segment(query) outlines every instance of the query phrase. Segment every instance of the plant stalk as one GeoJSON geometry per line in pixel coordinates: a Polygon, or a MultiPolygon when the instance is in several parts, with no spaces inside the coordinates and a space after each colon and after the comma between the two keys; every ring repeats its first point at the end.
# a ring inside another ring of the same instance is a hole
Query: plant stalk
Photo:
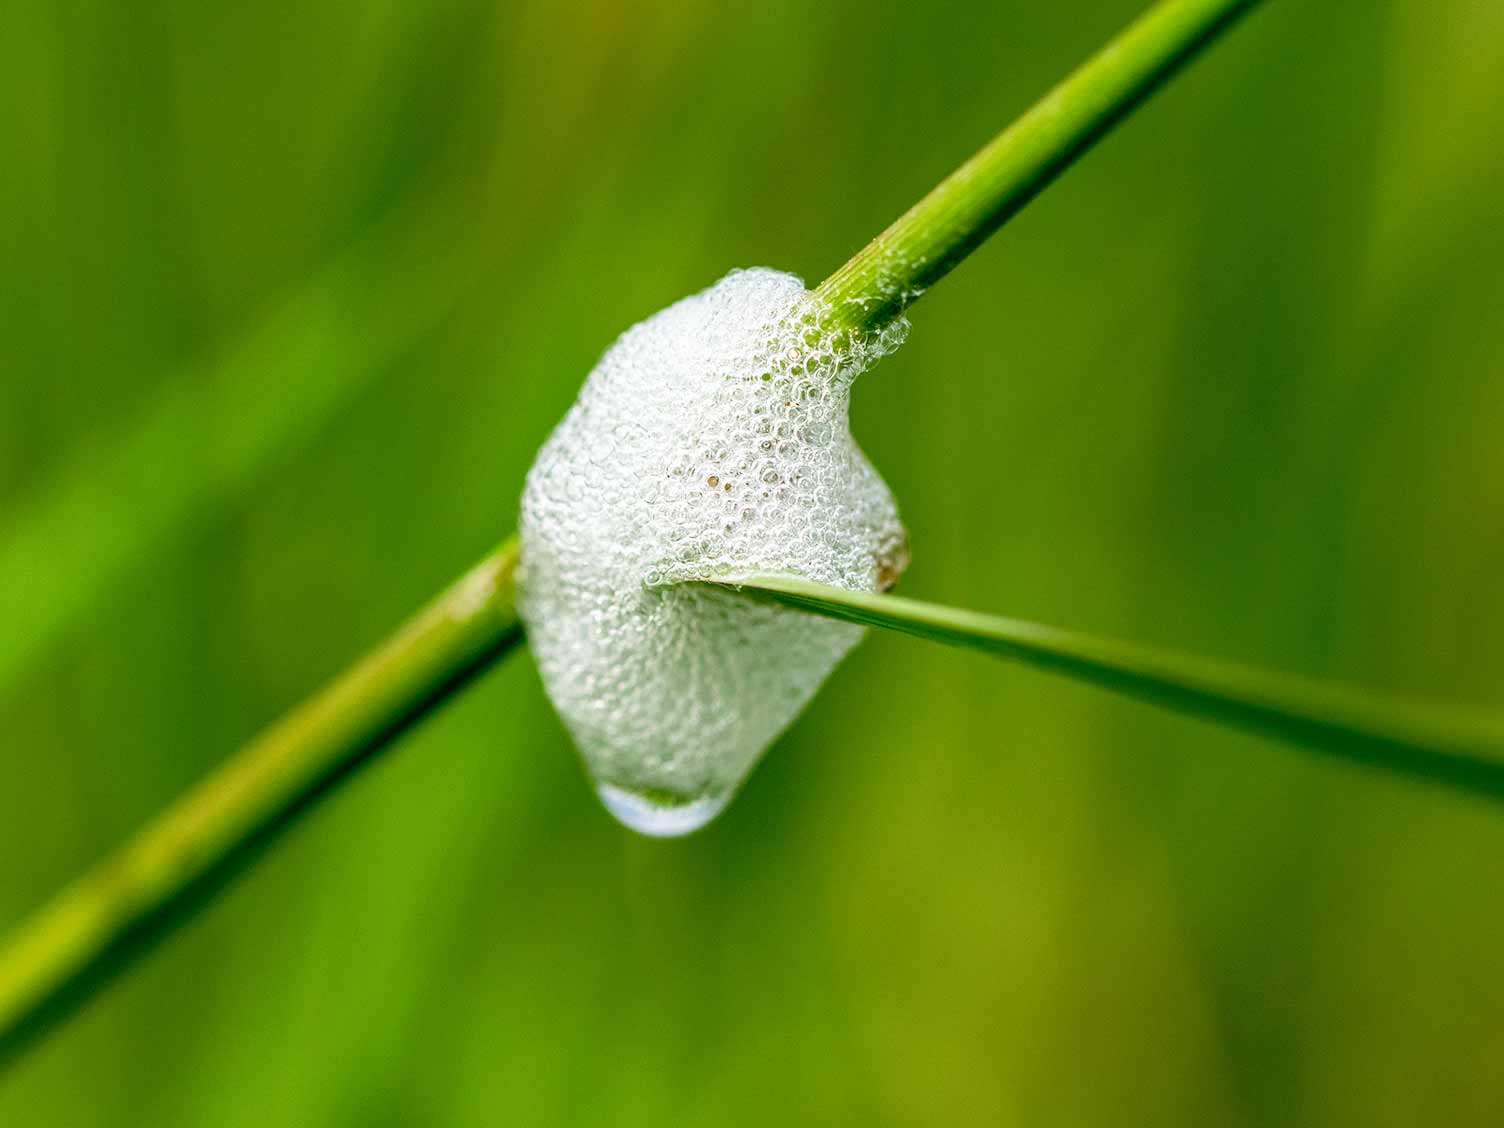
{"type": "Polygon", "coordinates": [[[98,985],[236,872],[310,806],[371,759],[372,755],[475,677],[522,638],[512,599],[518,550],[515,537],[493,552],[376,650],[245,747],[141,831],[122,848],[59,893],[0,945],[0,1067],[14,1057],[31,1039],[89,995],[98,985]]]}
{"type": "Polygon", "coordinates": [[[1189,60],[1258,0],[1162,0],[1105,46],[823,282],[816,292],[839,319],[853,328],[875,328],[899,315],[936,281],[943,277],[1189,60]]]}
{"type": "MultiPolygon", "coordinates": [[[[513,539],[480,563],[389,641],[241,751],[107,860],[66,888],[0,945],[0,1068],[15,1058],[36,1036],[88,997],[113,973],[209,896],[314,803],[399,734],[459,690],[518,642],[522,634],[513,609],[513,578],[519,552],[513,539]]],[[[817,292],[855,327],[876,325],[895,315],[980,243],[1254,0],[1163,0],[824,283],[817,292]]]]}

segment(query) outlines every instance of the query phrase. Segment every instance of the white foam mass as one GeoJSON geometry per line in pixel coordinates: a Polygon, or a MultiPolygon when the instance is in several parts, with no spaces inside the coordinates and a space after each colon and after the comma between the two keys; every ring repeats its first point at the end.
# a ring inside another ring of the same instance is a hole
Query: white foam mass
{"type": "Polygon", "coordinates": [[[908,558],[893,496],[850,436],[849,389],[855,377],[904,340],[907,321],[867,334],[834,327],[796,276],[762,268],[738,271],[628,330],[604,354],[528,474],[521,505],[519,610],[547,691],[571,732],[606,805],[623,822],[649,834],[688,833],[718,814],[758,759],[862,634],[861,628],[683,582],[788,573],[853,590],[870,591],[889,586],[908,558]]]}

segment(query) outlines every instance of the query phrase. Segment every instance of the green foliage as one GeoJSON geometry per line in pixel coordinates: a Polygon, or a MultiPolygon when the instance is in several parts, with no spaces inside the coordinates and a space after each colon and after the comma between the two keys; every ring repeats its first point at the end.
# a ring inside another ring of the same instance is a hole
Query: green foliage
{"type": "MultiPolygon", "coordinates": [[[[25,922],[0,947],[0,1065],[26,1048],[46,1027],[96,990],[127,957],[144,949],[258,849],[379,749],[509,650],[520,634],[512,596],[519,548],[512,540],[469,572],[418,618],[320,694],[304,703],[25,922]]],[[[40,526],[22,530],[19,574],[25,571],[27,550],[55,547],[50,536],[72,527],[93,529],[104,552],[82,543],[61,556],[84,567],[53,576],[55,599],[37,605],[62,609],[64,615],[41,619],[41,640],[73,609],[82,608],[125,559],[172,531],[190,501],[212,497],[250,473],[267,447],[285,434],[290,413],[275,398],[269,410],[245,390],[262,366],[277,366],[277,355],[252,348],[249,363],[232,364],[210,387],[207,398],[167,402],[126,433],[130,444],[73,479],[42,507],[40,526]],[[157,474],[146,474],[147,489],[131,486],[163,455],[183,464],[187,474],[165,478],[186,488],[159,488],[157,474]],[[121,483],[106,512],[116,520],[82,520],[103,481],[121,483]],[[194,459],[200,429],[215,421],[229,424],[207,459],[194,459]],[[261,426],[243,424],[252,404],[261,426]]],[[[1045,100],[1058,108],[1083,100],[1090,111],[1027,117],[931,195],[947,213],[957,200],[991,183],[984,169],[1053,160],[1030,140],[1042,132],[1067,150],[1079,150],[1140,98],[1144,84],[1203,42],[1237,5],[1214,0],[1165,0],[1071,82],[1045,100]]],[[[315,336],[273,331],[273,345],[300,343],[305,354],[342,320],[323,317],[311,301],[282,322],[311,325],[315,336]]],[[[924,225],[899,231],[899,257],[923,261],[944,229],[955,239],[955,219],[946,228],[924,225]]],[[[327,404],[345,377],[301,380],[309,406],[327,404]]],[[[998,224],[988,206],[970,220],[977,234],[958,237],[972,247],[998,224]]],[[[892,282],[884,275],[856,305],[885,300],[892,282]]],[[[23,620],[22,640],[37,641],[38,631],[23,620]]],[[[965,250],[947,255],[944,270],[958,262],[965,250]]],[[[878,240],[892,256],[893,231],[878,240]]]]}
{"type": "MultiPolygon", "coordinates": [[[[1504,861],[1504,826],[1491,809],[1250,749],[1241,734],[1163,717],[1095,691],[879,635],[857,653],[715,827],[671,847],[632,839],[596,809],[525,660],[498,671],[333,801],[164,949],[0,1081],[5,1125],[518,1123],[853,1121],[1493,1123],[1503,921],[1480,878],[1504,861]]],[[[0,698],[0,922],[16,921],[422,601],[512,522],[519,477],[597,353],[624,326],[740,264],[767,262],[819,278],[1141,7],[1052,5],[774,4],[717,8],[519,3],[16,4],[0,37],[1,527],[95,446],[111,450],[184,371],[196,375],[424,185],[456,184],[445,218],[486,273],[318,423],[147,545],[0,698]]],[[[906,590],[1028,616],[1398,691],[1499,703],[1504,591],[1498,583],[1503,262],[1495,185],[1504,179],[1504,47],[1496,5],[1387,0],[1373,6],[1272,3],[1059,183],[926,302],[908,346],[857,388],[855,432],[902,497],[917,554],[906,590]]],[[[330,347],[341,357],[405,316],[403,290],[375,289],[330,347]]],[[[399,276],[416,289],[449,284],[457,244],[422,238],[399,276]]]]}
{"type": "Polygon", "coordinates": [[[349,407],[375,378],[455,303],[474,269],[457,260],[451,273],[412,280],[414,241],[431,240],[428,255],[441,249],[444,231],[407,215],[382,227],[298,287],[238,339],[218,349],[215,359],[174,370],[163,387],[99,441],[85,444],[52,472],[46,483],[14,505],[0,531],[0,623],[0,694],[28,668],[49,658],[59,642],[105,612],[108,596],[146,560],[170,551],[178,538],[228,500],[243,496],[268,467],[314,436],[349,407]]]}
{"type": "Polygon", "coordinates": [[[1284,739],[1325,755],[1453,785],[1471,793],[1504,800],[1504,714],[1456,708],[1425,702],[1392,700],[1356,687],[1342,687],[1198,656],[1187,655],[1053,627],[896,597],[853,592],[795,577],[770,575],[730,585],[750,598],[787,605],[823,616],[1016,659],[1059,674],[1182,712],[1284,739]]]}

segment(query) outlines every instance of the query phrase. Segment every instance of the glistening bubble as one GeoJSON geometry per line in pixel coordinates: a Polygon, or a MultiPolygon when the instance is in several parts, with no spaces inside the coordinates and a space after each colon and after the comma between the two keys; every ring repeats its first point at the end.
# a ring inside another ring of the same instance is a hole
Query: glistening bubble
{"type": "Polygon", "coordinates": [[[892,580],[907,543],[892,494],[849,434],[851,381],[903,341],[909,326],[901,319],[880,330],[857,332],[839,325],[794,275],[761,268],[733,272],[710,289],[682,300],[627,331],[606,351],[528,474],[521,507],[520,612],[547,691],[574,738],[607,808],[626,825],[656,835],[688,833],[715,817],[762,754],[861,635],[861,629],[684,582],[787,573],[854,590],[874,591],[892,580]]]}

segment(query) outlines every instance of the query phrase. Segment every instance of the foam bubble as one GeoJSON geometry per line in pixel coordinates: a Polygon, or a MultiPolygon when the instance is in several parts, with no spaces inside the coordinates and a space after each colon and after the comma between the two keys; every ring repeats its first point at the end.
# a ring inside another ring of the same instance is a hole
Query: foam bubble
{"type": "Polygon", "coordinates": [[[519,608],[546,689],[569,729],[608,809],[623,822],[649,834],[685,834],[712,818],[861,634],[862,628],[696,586],[683,582],[780,572],[864,592],[889,586],[908,558],[893,496],[849,434],[849,390],[855,377],[902,342],[909,326],[902,319],[871,334],[833,326],[797,276],[762,268],[738,271],[628,330],[606,351],[528,474],[521,505],[519,608]]]}

